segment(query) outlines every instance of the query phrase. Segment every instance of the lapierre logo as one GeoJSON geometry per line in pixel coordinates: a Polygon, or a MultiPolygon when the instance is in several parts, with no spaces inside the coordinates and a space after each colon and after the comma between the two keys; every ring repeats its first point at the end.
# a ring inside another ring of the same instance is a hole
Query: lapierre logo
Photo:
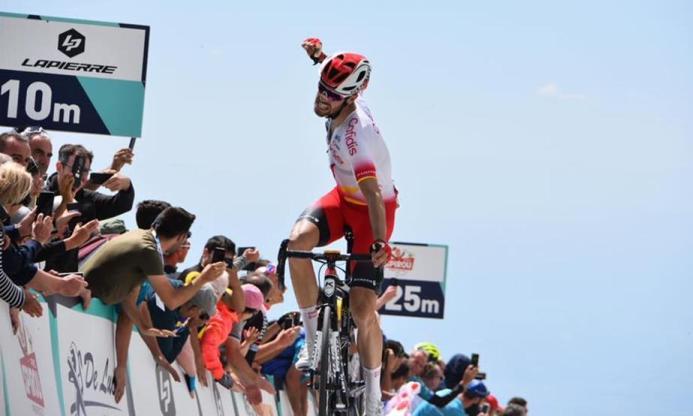
{"type": "Polygon", "coordinates": [[[68,381],[73,384],[75,397],[74,401],[70,406],[70,415],[83,416],[87,416],[87,408],[92,408],[102,409],[95,412],[103,414],[103,409],[109,409],[120,412],[120,409],[104,402],[100,402],[94,399],[99,398],[113,400],[113,395],[115,390],[113,369],[110,369],[108,357],[105,361],[103,371],[100,376],[95,364],[94,355],[90,352],[83,353],[73,341],[70,346],[70,348],[67,359],[68,373],[68,381]]]}
{"type": "Polygon", "coordinates": [[[162,416],[174,416],[176,413],[175,403],[173,395],[173,389],[169,373],[158,364],[156,367],[156,376],[160,408],[162,416]]]}
{"type": "Polygon", "coordinates": [[[80,33],[74,29],[71,29],[67,31],[60,34],[58,38],[58,48],[62,53],[71,58],[80,54],[84,52],[85,48],[86,38],[80,33]]]}
{"type": "Polygon", "coordinates": [[[386,267],[391,270],[399,274],[410,272],[414,269],[415,258],[413,254],[398,247],[393,247],[391,260],[387,263],[386,267]]]}
{"type": "Polygon", "coordinates": [[[43,396],[36,355],[33,351],[32,341],[28,332],[23,322],[20,326],[17,336],[22,352],[22,356],[20,359],[20,366],[24,383],[25,391],[27,398],[40,408],[44,408],[44,396],[43,396]]]}

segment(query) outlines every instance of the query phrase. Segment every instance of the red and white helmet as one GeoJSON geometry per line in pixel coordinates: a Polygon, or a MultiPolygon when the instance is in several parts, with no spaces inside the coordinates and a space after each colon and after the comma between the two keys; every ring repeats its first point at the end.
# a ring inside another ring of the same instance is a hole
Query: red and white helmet
{"type": "Polygon", "coordinates": [[[333,55],[324,63],[321,72],[320,83],[328,89],[342,96],[347,97],[351,96],[366,88],[369,79],[371,68],[369,61],[365,56],[356,53],[346,52],[341,52],[333,55]]]}

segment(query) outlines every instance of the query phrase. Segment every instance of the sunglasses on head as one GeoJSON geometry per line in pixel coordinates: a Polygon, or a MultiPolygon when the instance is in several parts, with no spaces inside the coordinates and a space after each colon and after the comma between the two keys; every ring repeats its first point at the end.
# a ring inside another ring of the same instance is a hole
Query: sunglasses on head
{"type": "Polygon", "coordinates": [[[346,98],[339,94],[327,88],[321,83],[319,83],[318,86],[318,90],[320,94],[325,93],[328,99],[332,101],[340,101],[346,98]]]}

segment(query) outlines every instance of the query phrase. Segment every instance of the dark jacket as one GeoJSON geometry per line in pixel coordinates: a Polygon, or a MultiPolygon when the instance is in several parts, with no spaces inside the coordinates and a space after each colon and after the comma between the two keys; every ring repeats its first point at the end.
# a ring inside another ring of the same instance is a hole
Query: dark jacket
{"type": "MultiPolygon", "coordinates": [[[[135,195],[134,187],[131,185],[128,189],[122,190],[111,196],[84,189],[80,190],[75,196],[75,200],[79,205],[79,210],[81,214],[78,221],[84,224],[94,219],[103,220],[118,216],[131,210],[133,206],[135,195]]],[[[73,272],[78,270],[78,248],[59,255],[56,255],[46,259],[46,269],[61,272],[73,272]]],[[[59,194],[58,188],[57,173],[54,173],[48,180],[45,189],[59,194]]]]}

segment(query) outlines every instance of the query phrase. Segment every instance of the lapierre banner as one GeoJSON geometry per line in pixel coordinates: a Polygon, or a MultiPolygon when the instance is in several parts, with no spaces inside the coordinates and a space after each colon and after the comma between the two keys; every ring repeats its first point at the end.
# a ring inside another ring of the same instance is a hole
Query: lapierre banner
{"type": "Polygon", "coordinates": [[[0,124],[11,127],[26,126],[40,126],[44,129],[118,136],[141,137],[149,35],[148,26],[4,13],[0,12],[0,124]]]}
{"type": "Polygon", "coordinates": [[[385,266],[384,283],[383,288],[393,285],[397,285],[397,292],[396,297],[382,308],[380,314],[443,319],[445,307],[445,288],[447,265],[448,246],[439,245],[394,242],[391,243],[393,254],[391,261],[385,266]]]}
{"type": "MultiPolygon", "coordinates": [[[[211,375],[207,373],[209,387],[201,387],[191,396],[183,382],[175,382],[168,372],[156,365],[149,351],[139,335],[133,332],[128,363],[128,383],[125,396],[119,403],[115,403],[113,394],[115,387],[113,381],[115,361],[114,337],[116,313],[113,307],[104,305],[95,298],[86,314],[72,299],[49,297],[46,302],[42,297],[43,317],[31,318],[22,313],[20,329],[13,335],[7,303],[0,304],[0,415],[11,416],[130,416],[175,415],[197,416],[291,416],[290,410],[280,413],[278,409],[289,409],[287,404],[263,391],[263,403],[254,406],[249,404],[243,394],[228,390],[212,380],[211,375]]],[[[180,375],[183,369],[176,367],[180,375]]]]}

